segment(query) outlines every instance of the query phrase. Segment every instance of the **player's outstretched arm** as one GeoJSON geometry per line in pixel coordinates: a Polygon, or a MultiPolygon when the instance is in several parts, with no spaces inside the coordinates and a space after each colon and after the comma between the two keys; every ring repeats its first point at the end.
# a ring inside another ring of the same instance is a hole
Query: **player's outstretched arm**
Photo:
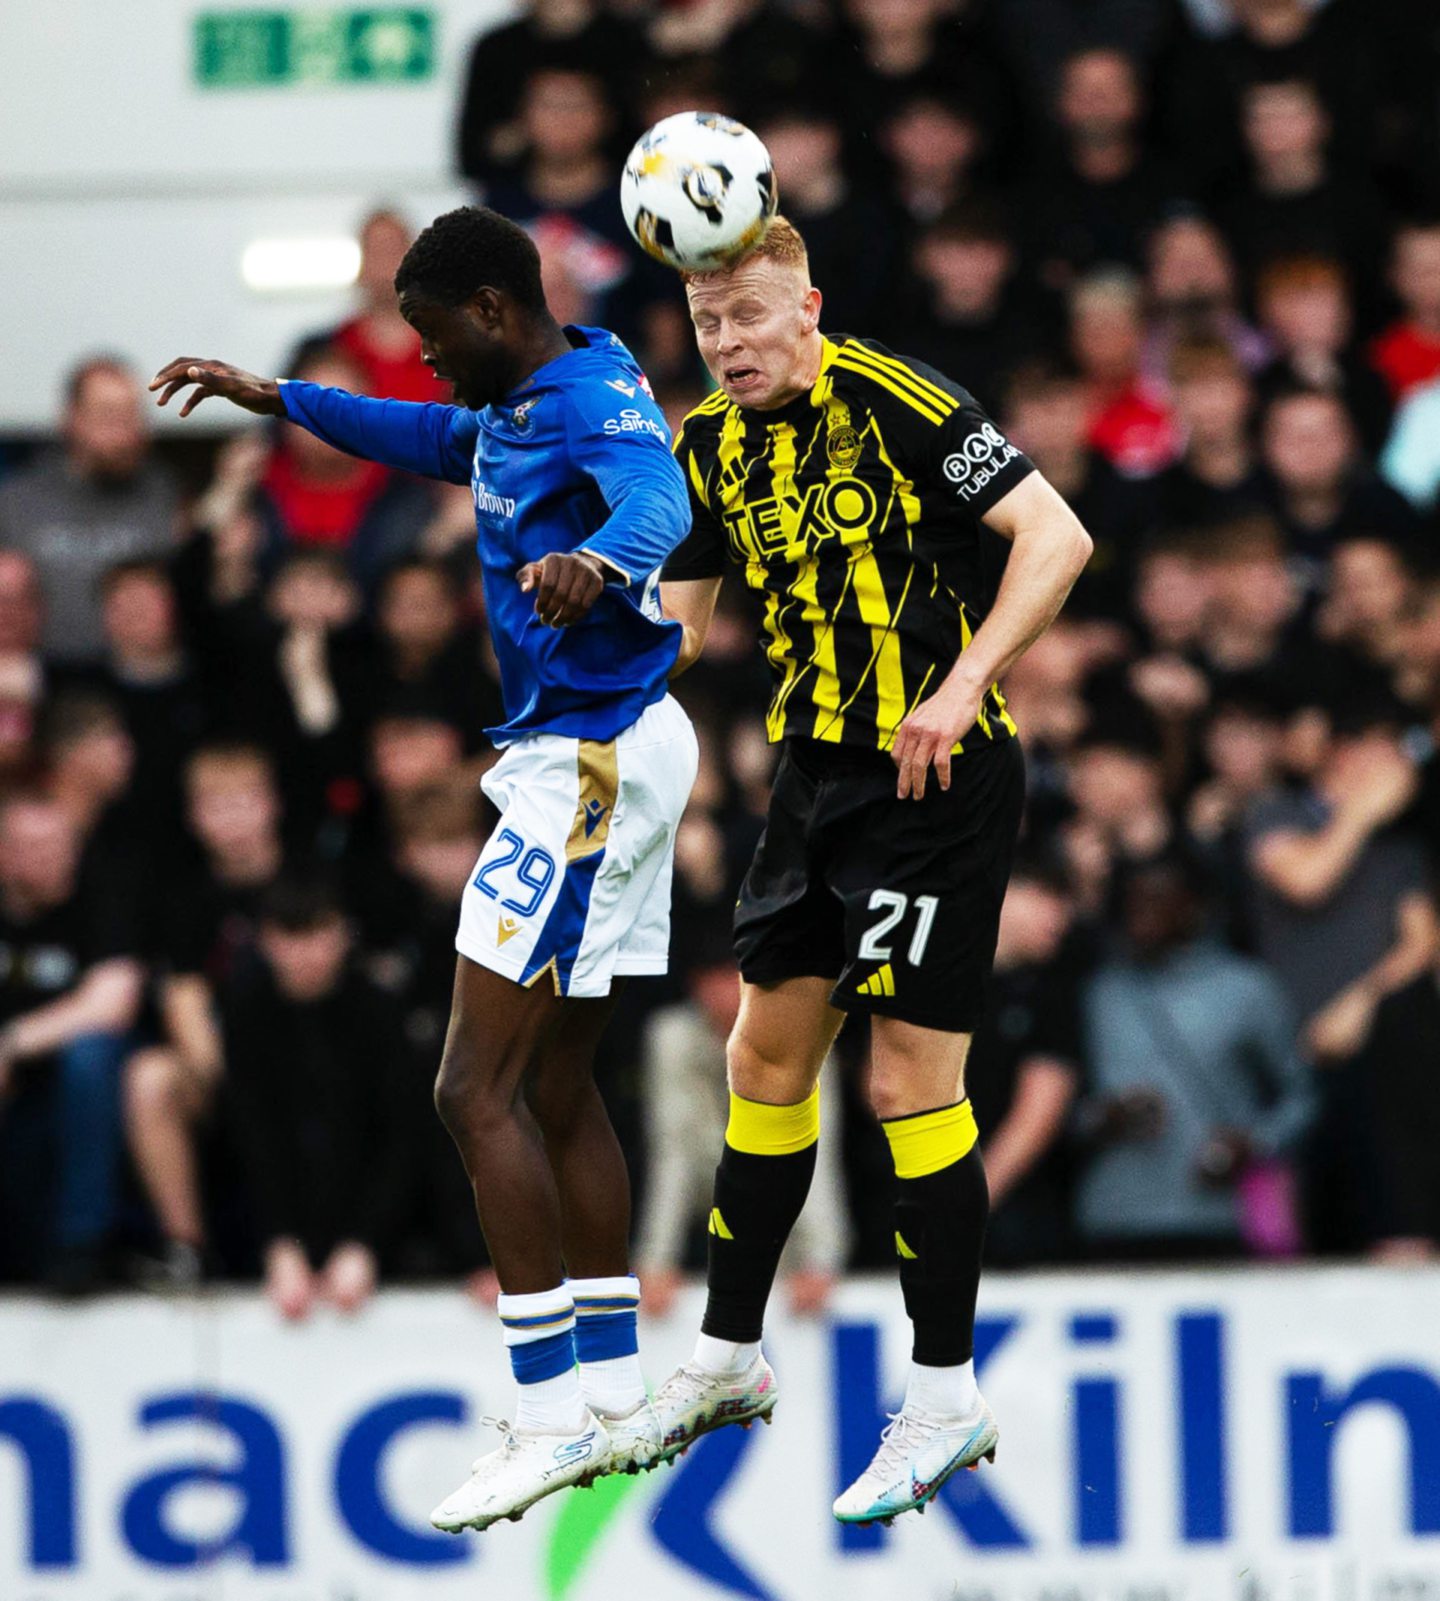
{"type": "Polygon", "coordinates": [[[151,392],[159,391],[156,403],[163,408],[179,393],[193,385],[193,391],[186,399],[179,412],[181,418],[188,417],[207,397],[216,396],[227,399],[243,409],[259,415],[286,416],[278,380],[259,377],[220,361],[181,356],[163,366],[148,385],[151,392]]]}
{"type": "Polygon", "coordinates": [[[984,514],[983,521],[1013,545],[993,607],[935,694],[920,703],[901,723],[891,752],[898,769],[898,796],[923,797],[929,767],[933,764],[942,787],[949,788],[951,750],[975,722],[986,691],[1051,624],[1093,550],[1091,539],[1069,506],[1039,472],[1031,472],[984,514]]]}
{"type": "Polygon", "coordinates": [[[254,413],[284,417],[347,453],[410,473],[456,483],[468,483],[478,427],[476,414],[460,407],[376,399],[321,385],[259,377],[214,360],[181,357],[164,366],[149,385],[161,407],[190,385],[195,387],[178,414],[186,418],[204,399],[216,394],[254,413]]]}

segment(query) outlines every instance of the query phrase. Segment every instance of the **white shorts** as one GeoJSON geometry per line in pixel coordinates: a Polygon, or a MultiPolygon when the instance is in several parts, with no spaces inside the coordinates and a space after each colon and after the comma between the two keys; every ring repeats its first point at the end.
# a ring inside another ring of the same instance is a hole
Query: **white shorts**
{"type": "Polygon", "coordinates": [[[673,855],[677,829],[696,775],[699,752],[694,731],[678,703],[667,695],[612,741],[598,742],[545,734],[527,736],[511,745],[481,784],[502,815],[464,892],[456,941],[460,955],[528,987],[548,971],[560,996],[593,997],[608,995],[613,976],[662,974],[667,971],[673,855]]]}

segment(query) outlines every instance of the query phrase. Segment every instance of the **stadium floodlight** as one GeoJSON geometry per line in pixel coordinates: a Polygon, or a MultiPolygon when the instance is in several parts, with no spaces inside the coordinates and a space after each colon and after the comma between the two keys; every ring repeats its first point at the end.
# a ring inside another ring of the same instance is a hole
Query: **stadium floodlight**
{"type": "Polygon", "coordinates": [[[246,246],[241,259],[241,277],[248,288],[264,293],[341,288],[354,283],[360,267],[360,247],[357,240],[350,237],[328,237],[256,239],[246,246]]]}

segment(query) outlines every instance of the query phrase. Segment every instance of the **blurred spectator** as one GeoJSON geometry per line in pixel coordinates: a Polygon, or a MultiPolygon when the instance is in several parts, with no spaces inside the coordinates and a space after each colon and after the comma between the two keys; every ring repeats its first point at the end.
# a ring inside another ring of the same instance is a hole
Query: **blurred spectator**
{"type": "Polygon", "coordinates": [[[1369,353],[1371,362],[1385,380],[1396,403],[1404,399],[1419,386],[1440,377],[1440,221],[1428,218],[1405,221],[1396,231],[1392,246],[1390,283],[1401,306],[1401,316],[1372,341],[1369,353]]]}
{"type": "Polygon", "coordinates": [[[570,65],[583,61],[606,82],[624,90],[645,63],[644,45],[634,25],[591,0],[526,0],[516,18],[482,34],[472,47],[458,124],[458,169],[464,177],[484,181],[522,155],[526,137],[520,121],[520,106],[527,84],[536,73],[552,65],[570,65]]]}
{"type": "Polygon", "coordinates": [[[411,560],[392,568],[381,583],[376,611],[380,658],[376,704],[396,703],[406,697],[412,705],[428,707],[461,732],[467,752],[489,748],[483,731],[504,721],[498,682],[488,641],[474,625],[461,621],[462,590],[449,569],[434,562],[411,560]]]}
{"type": "Polygon", "coordinates": [[[1242,183],[1229,187],[1220,207],[1223,222],[1252,284],[1264,265],[1277,257],[1311,253],[1340,259],[1366,304],[1373,298],[1375,241],[1384,236],[1384,219],[1369,183],[1339,167],[1331,151],[1332,122],[1314,82],[1298,76],[1258,80],[1242,90],[1242,124],[1248,159],[1248,175],[1242,183]]]}
{"type": "Polygon", "coordinates": [[[911,311],[894,318],[905,330],[897,338],[903,349],[920,354],[927,363],[956,378],[993,414],[999,410],[1012,375],[1023,359],[1038,353],[1048,331],[1033,298],[1025,295],[1017,279],[1018,258],[1009,230],[998,207],[979,199],[954,207],[921,231],[912,250],[912,271],[922,293],[911,311]]]}
{"type": "Polygon", "coordinates": [[[1313,1244],[1324,1251],[1361,1249],[1383,1225],[1378,1201],[1378,1162],[1360,1053],[1383,998],[1412,981],[1434,958],[1437,928],[1426,888],[1426,860],[1420,842],[1392,826],[1408,810],[1417,790],[1417,771],[1385,727],[1358,715],[1319,746],[1317,765],[1301,788],[1278,790],[1255,805],[1248,827],[1257,951],[1274,969],[1300,1018],[1308,1051],[1329,1068],[1320,1078],[1321,1110],[1307,1159],[1308,1209],[1313,1244]]]}
{"type": "Polygon", "coordinates": [[[43,1278],[60,1291],[78,1293],[99,1288],[108,1272],[105,1256],[116,1220],[122,1136],[118,1101],[124,1037],[136,1019],[144,974],[125,908],[96,873],[82,883],[80,835],[62,808],[46,796],[21,790],[0,798],[0,1154],[0,1277],[43,1278]]]}
{"type": "Polygon", "coordinates": [[[1267,497],[1294,554],[1302,559],[1312,586],[1318,581],[1320,567],[1343,532],[1362,529],[1406,544],[1416,539],[1417,523],[1408,503],[1377,475],[1363,459],[1354,425],[1339,396],[1328,390],[1290,389],[1277,392],[1266,407],[1262,421],[1261,448],[1267,475],[1267,497]]]}
{"type": "Polygon", "coordinates": [[[154,849],[164,838],[156,822],[137,807],[134,789],[136,749],[116,701],[103,693],[68,688],[47,701],[42,729],[46,794],[63,809],[89,857],[106,856],[111,871],[124,876],[128,893],[135,897],[151,892],[145,880],[154,849]]]}
{"type": "Polygon", "coordinates": [[[1078,1224],[1089,1250],[1100,1256],[1177,1260],[1241,1254],[1243,1181],[1254,1161],[1290,1152],[1302,1134],[1310,1112],[1307,1072],[1295,1048],[1292,1016],[1280,988],[1265,967],[1227,951],[1204,932],[1204,906],[1195,868],[1172,855],[1137,865],[1124,877],[1119,902],[1125,949],[1100,967],[1086,988],[1084,1009],[1090,1083],[1081,1123],[1091,1150],[1078,1184],[1078,1224]]]}
{"type": "Polygon", "coordinates": [[[1255,941],[1251,926],[1250,885],[1246,828],[1251,811],[1259,800],[1274,790],[1282,778],[1283,717],[1261,689],[1239,686],[1216,697],[1199,733],[1203,776],[1188,798],[1185,814],[1186,833],[1215,875],[1216,898],[1226,917],[1225,931],[1232,945],[1253,952],[1255,941]]]}
{"type": "Polygon", "coordinates": [[[1300,80],[1310,83],[1333,121],[1337,145],[1354,155],[1358,165],[1367,162],[1373,152],[1385,87],[1377,43],[1385,32],[1384,22],[1348,3],[1316,3],[1312,0],[1222,0],[1226,24],[1217,43],[1190,65],[1202,68],[1182,99],[1193,122],[1191,149],[1200,154],[1204,171],[1222,175],[1232,165],[1238,144],[1237,133],[1245,91],[1256,84],[1300,80]]]}
{"type": "Polygon", "coordinates": [[[1440,379],[1415,387],[1398,409],[1393,429],[1380,460],[1381,473],[1390,486],[1405,496],[1417,512],[1428,513],[1434,511],[1440,484],[1440,379]]]}
{"type": "Polygon", "coordinates": [[[51,661],[92,661],[103,649],[99,579],[116,562],[168,554],[176,544],[177,498],[167,473],[152,459],[148,409],[134,373],[117,357],[88,358],[73,370],[66,382],[60,447],[0,484],[0,544],[25,553],[35,565],[44,594],[44,652],[51,661]]]}
{"type": "Polygon", "coordinates": [[[1413,801],[1417,786],[1416,768],[1384,725],[1359,710],[1327,740],[1317,768],[1299,788],[1275,790],[1258,802],[1247,822],[1259,952],[1282,980],[1305,1029],[1308,1048],[1320,1058],[1343,1059],[1353,1056],[1363,1042],[1379,1000],[1420,972],[1433,953],[1436,931],[1426,889],[1425,857],[1419,841],[1394,826],[1413,801]]]}
{"type": "Polygon", "coordinates": [[[156,561],[118,564],[102,578],[102,620],[106,647],[104,659],[80,681],[93,685],[116,705],[134,748],[134,771],[129,781],[129,807],[151,832],[163,835],[181,826],[181,772],[185,761],[207,731],[209,719],[203,689],[182,641],[175,584],[167,567],[156,561]]]}
{"type": "Polygon", "coordinates": [[[1142,266],[1144,238],[1167,201],[1176,197],[1176,182],[1158,166],[1142,140],[1145,99],[1137,64],[1124,50],[1087,47],[1063,62],[1055,108],[1060,150],[1049,170],[1042,175],[1024,201],[1029,251],[1047,288],[1067,291],[1077,279],[1100,268],[1120,265],[1137,271],[1142,266]]]}
{"type": "Polygon", "coordinates": [[[816,82],[830,82],[836,73],[826,32],[804,21],[804,7],[789,8],[759,0],[702,0],[694,5],[658,7],[648,25],[647,40],[652,54],[647,67],[658,57],[662,84],[700,74],[712,91],[698,99],[690,97],[672,109],[731,109],[751,121],[765,109],[787,103],[816,82]]]}
{"type": "Polygon", "coordinates": [[[255,936],[260,897],[282,868],[281,805],[270,758],[257,747],[215,743],[196,750],[184,768],[188,827],[199,848],[198,860],[172,871],[157,943],[158,1041],[134,1053],[126,1065],[124,1092],[126,1130],[135,1167],[153,1211],[162,1241],[160,1279],[176,1287],[195,1283],[205,1272],[208,1238],[199,1168],[213,1141],[215,1104],[225,1062],[217,1009],[217,990],[238,971],[255,936]]]}
{"type": "Polygon", "coordinates": [[[1353,316],[1344,268],[1333,257],[1293,256],[1274,260],[1260,271],[1256,287],[1257,304],[1263,327],[1275,346],[1274,358],[1260,375],[1260,394],[1266,399],[1281,391],[1298,387],[1336,393],[1354,422],[1366,449],[1374,452],[1384,441],[1392,411],[1385,385],[1375,371],[1352,346],[1353,316]]]}
{"type": "Polygon", "coordinates": [[[17,550],[0,549],[0,662],[8,666],[38,664],[44,625],[44,599],[35,565],[30,557],[17,550]]]}
{"type": "Polygon", "coordinates": [[[1328,589],[1315,620],[1318,637],[1346,651],[1352,667],[1373,666],[1377,682],[1396,680],[1403,671],[1409,644],[1409,624],[1417,597],[1413,575],[1402,551],[1387,541],[1358,530],[1336,546],[1330,564],[1328,589]]]}
{"type": "Polygon", "coordinates": [[[1021,857],[1013,869],[1001,915],[995,967],[985,1018],[975,1032],[966,1068],[966,1086],[981,1132],[991,1208],[986,1237],[986,1260],[996,1266],[1033,1265],[1061,1260],[1071,1252],[1071,1177],[1062,1139],[1081,1078],[1081,1054],[1074,974],[1059,960],[1074,911],[1064,874],[1041,859],[1021,857]]]}
{"type": "Polygon", "coordinates": [[[356,803],[371,685],[359,590],[337,554],[323,549],[297,552],[287,557],[267,589],[264,609],[247,608],[229,624],[230,673],[225,727],[273,753],[284,786],[287,816],[293,838],[312,838],[332,810],[351,811],[356,803]]]}
{"type": "Polygon", "coordinates": [[[400,314],[393,279],[415,233],[401,213],[384,207],[370,213],[359,226],[360,262],[356,284],[359,306],[356,312],[340,324],[304,338],[285,370],[294,373],[310,354],[331,349],[353,362],[364,377],[359,392],[378,397],[426,403],[443,397],[433,373],[423,364],[419,337],[400,314]]]}
{"type": "Polygon", "coordinates": [[[401,1061],[408,1115],[404,1138],[414,1155],[416,1186],[403,1243],[404,1270],[432,1275],[465,1275],[471,1294],[492,1304],[495,1291],[467,1177],[432,1103],[435,1074],[448,1023],[455,978],[455,931],[462,892],[478,860],[484,841],[478,790],[449,784],[419,789],[398,806],[390,897],[382,904],[371,897],[372,916],[364,928],[368,973],[398,996],[402,1008],[405,1049],[401,1061]]]}
{"type": "Polygon", "coordinates": [[[1217,525],[1205,542],[1202,555],[1207,569],[1207,596],[1204,632],[1195,658],[1213,689],[1222,695],[1237,690],[1259,691],[1277,705],[1296,706],[1339,686],[1300,617],[1303,596],[1281,534],[1273,520],[1261,512],[1217,525]]]}
{"type": "MultiPolygon", "coordinates": [[[[412,553],[431,515],[432,499],[428,485],[375,463],[345,454],[302,427],[280,428],[259,485],[258,508],[266,531],[262,560],[271,565],[290,547],[317,547],[340,552],[357,580],[368,589],[391,563],[412,553]]],[[[308,351],[293,374],[295,379],[367,394],[367,373],[356,360],[333,346],[308,351]]]]}
{"type": "Polygon", "coordinates": [[[364,1305],[375,1289],[383,1257],[406,1210],[414,1153],[394,1132],[408,1125],[399,1005],[350,966],[351,936],[336,898],[315,882],[280,880],[263,896],[259,913],[259,961],[222,988],[227,1086],[239,1151],[263,1246],[265,1294],[285,1319],[302,1321],[321,1300],[349,1313],[364,1305]]]}
{"type": "Polygon", "coordinates": [[[1440,1166],[1433,1157],[1440,1138],[1440,1078],[1433,1069],[1440,1060],[1440,963],[1434,963],[1380,1002],[1364,1054],[1363,1073],[1374,1100],[1382,1198],[1375,1255],[1392,1262],[1433,1261],[1440,1253],[1440,1166]]]}
{"type": "Polygon", "coordinates": [[[616,115],[606,82],[589,63],[541,67],[526,81],[518,108],[524,148],[515,164],[486,184],[486,202],[525,227],[540,249],[547,302],[562,324],[602,325],[616,332],[630,345],[657,383],[693,364],[691,340],[675,277],[637,250],[615,199],[616,172],[610,144],[616,115]]]}
{"type": "Polygon", "coordinates": [[[880,141],[892,165],[885,193],[900,210],[902,222],[917,230],[935,221],[951,208],[980,192],[977,171],[984,153],[983,130],[970,112],[938,91],[921,88],[897,103],[880,128],[880,141]]]}
{"type": "Polygon", "coordinates": [[[1161,222],[1147,240],[1147,290],[1151,323],[1144,366],[1154,379],[1163,384],[1173,369],[1174,352],[1179,345],[1196,342],[1224,344],[1247,373],[1260,367],[1270,354],[1267,338],[1248,324],[1240,312],[1238,283],[1233,259],[1223,234],[1213,223],[1195,211],[1183,210],[1161,222]]]}
{"type": "MultiPolygon", "coordinates": [[[[686,972],[687,1001],[655,1012],[647,1024],[642,1054],[648,1176],[637,1236],[636,1258],[650,1312],[662,1317],[670,1310],[681,1282],[688,1234],[708,1214],[713,1174],[726,1113],[726,1044],[739,1011],[740,981],[721,929],[686,972]]],[[[807,1314],[821,1310],[845,1261],[844,1198],[840,1167],[839,1090],[833,1058],[822,1071],[821,1132],[818,1161],[808,1200],[781,1261],[791,1310],[807,1314]]]]}
{"type": "Polygon", "coordinates": [[[1107,268],[1079,281],[1069,296],[1070,346],[1089,390],[1089,443],[1121,473],[1132,477],[1149,477],[1170,463],[1179,451],[1179,438],[1163,395],[1141,372],[1144,332],[1141,283],[1130,272],[1107,268]]]}
{"type": "Polygon", "coordinates": [[[769,150],[787,216],[804,232],[813,280],[823,288],[823,326],[831,333],[867,329],[890,307],[896,266],[895,218],[874,192],[852,181],[843,162],[842,108],[836,101],[780,102],[758,119],[756,130],[769,150]],[[855,249],[857,238],[868,242],[864,252],[855,249]]]}
{"type": "Polygon", "coordinates": [[[1214,340],[1193,340],[1176,346],[1170,360],[1170,405],[1183,442],[1180,457],[1156,480],[1157,514],[1163,526],[1198,529],[1262,508],[1265,502],[1265,489],[1253,440],[1254,391],[1243,364],[1227,344],[1214,340]]]}
{"type": "Polygon", "coordinates": [[[1091,535],[1094,546],[1090,562],[1067,603],[1067,615],[1120,618],[1128,611],[1141,539],[1154,517],[1148,485],[1121,476],[1089,442],[1090,415],[1087,388],[1075,368],[1049,359],[1023,362],[1008,387],[1003,413],[1006,431],[1070,505],[1091,535]]]}

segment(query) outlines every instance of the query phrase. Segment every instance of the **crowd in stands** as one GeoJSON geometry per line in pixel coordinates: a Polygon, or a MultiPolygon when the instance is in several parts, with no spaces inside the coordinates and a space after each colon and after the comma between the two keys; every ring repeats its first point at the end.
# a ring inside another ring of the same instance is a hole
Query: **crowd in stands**
{"type": "MultiPolygon", "coordinates": [[[[988,1254],[995,1265],[1344,1254],[1412,1262],[1440,1256],[1440,519],[1440,21],[1401,0],[693,0],[685,6],[534,0],[474,46],[458,119],[457,165],[477,194],[532,229],[561,320],[611,325],[634,345],[674,423],[706,392],[677,281],[632,247],[614,199],[619,158],[645,124],[697,104],[741,115],[773,150],[783,208],[807,237],[828,331],[870,335],[964,383],[1080,513],[1096,548],[1069,606],[1005,684],[1028,756],[1028,815],[970,1075],[994,1204],[988,1254]]],[[[70,1291],[258,1276],[283,1314],[360,1306],[380,1280],[439,1277],[494,1293],[463,1174],[430,1105],[452,981],[457,900],[489,825],[477,785],[500,714],[467,493],[350,459],[296,428],[227,431],[203,469],[151,440],[147,397],[130,363],[100,354],[69,375],[54,442],[12,442],[0,471],[0,1280],[70,1291]]],[[[637,1180],[637,1261],[658,1311],[701,1258],[706,1187],[722,1133],[723,1041],[738,1002],[727,920],[767,804],[766,677],[746,596],[727,588],[703,659],[676,687],[701,733],[702,766],[678,846],[672,975],[629,987],[599,1072],[637,1180]]],[[[845,1030],[827,1071],[826,1161],[788,1266],[792,1304],[817,1308],[837,1272],[889,1263],[885,1145],[862,1108],[867,1042],[858,1024],[845,1030]]],[[[366,220],[355,315],[276,356],[284,373],[382,396],[438,398],[389,285],[415,220],[385,209],[366,220]]]]}

